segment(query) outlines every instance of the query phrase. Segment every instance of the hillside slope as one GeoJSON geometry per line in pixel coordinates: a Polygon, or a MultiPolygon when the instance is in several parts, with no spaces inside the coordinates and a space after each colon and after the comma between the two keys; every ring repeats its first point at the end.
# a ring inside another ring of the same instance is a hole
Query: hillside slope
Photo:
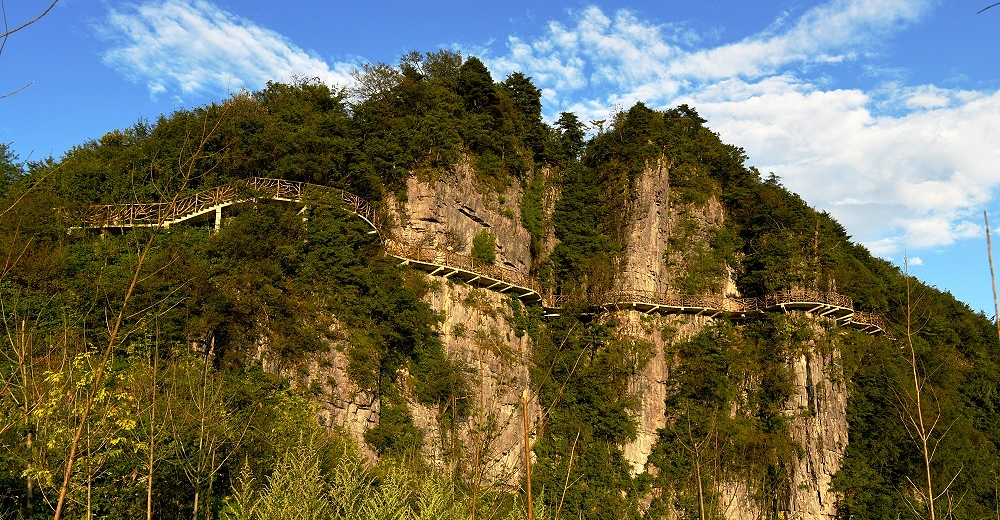
{"type": "Polygon", "coordinates": [[[334,483],[344,442],[373,459],[404,461],[451,481],[469,512],[509,510],[512,490],[525,487],[524,438],[532,448],[532,491],[558,518],[879,518],[928,514],[933,494],[935,514],[976,519],[995,512],[1000,380],[996,328],[947,294],[925,286],[850,241],[842,226],[750,167],[741,148],[722,143],[690,106],[657,112],[638,103],[590,138],[574,114],[564,113],[553,128],[541,122],[540,92],[520,73],[496,84],[480,61],[441,51],[366,70],[369,88],[353,103],[318,83],[282,84],[110,133],[55,160],[29,164],[8,189],[1,224],[6,265],[0,283],[4,320],[0,486],[9,491],[0,508],[26,516],[50,510],[68,459],[75,461],[68,491],[73,510],[130,518],[150,504],[160,517],[185,517],[232,508],[245,474],[266,483],[286,455],[307,441],[321,445],[320,478],[334,483]],[[334,192],[319,190],[281,201],[252,190],[214,219],[139,227],[108,221],[66,233],[93,204],[165,203],[253,177],[279,178],[347,190],[369,200],[376,209],[379,234],[334,192]],[[511,295],[504,271],[531,286],[533,297],[511,295]]]}

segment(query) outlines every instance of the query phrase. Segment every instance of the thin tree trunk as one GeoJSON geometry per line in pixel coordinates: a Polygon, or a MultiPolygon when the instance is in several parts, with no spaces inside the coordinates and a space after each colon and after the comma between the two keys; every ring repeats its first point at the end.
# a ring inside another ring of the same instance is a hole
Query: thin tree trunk
{"type": "Polygon", "coordinates": [[[698,485],[699,509],[699,514],[700,520],[705,520],[705,513],[704,494],[701,470],[700,452],[697,452],[695,458],[695,465],[696,477],[698,485]]]}
{"type": "Polygon", "coordinates": [[[155,439],[155,428],[157,384],[158,352],[158,343],[159,339],[158,336],[154,346],[152,362],[152,374],[150,416],[149,439],[149,448],[147,482],[146,496],[147,500],[146,514],[147,520],[152,520],[152,515],[153,509],[152,502],[154,467],[155,439]]]}
{"type": "Polygon", "coordinates": [[[528,390],[525,388],[521,399],[523,420],[524,436],[524,447],[527,505],[527,520],[534,520],[533,511],[532,489],[531,478],[531,458],[529,421],[528,414],[528,390]]]}
{"type": "Polygon", "coordinates": [[[923,402],[922,398],[923,382],[919,376],[915,348],[912,339],[912,317],[913,311],[912,284],[908,269],[908,264],[905,259],[907,304],[906,313],[906,337],[910,355],[910,359],[914,388],[914,399],[916,411],[917,435],[921,444],[921,453],[924,466],[927,489],[927,498],[930,520],[936,520],[935,501],[931,468],[931,459],[932,455],[928,440],[933,432],[926,427],[923,409],[923,402]]]}
{"type": "MultiPolygon", "coordinates": [[[[28,383],[27,364],[29,356],[26,329],[26,319],[22,319],[21,330],[18,335],[20,345],[18,349],[18,355],[21,372],[21,383],[24,389],[23,406],[26,421],[30,416],[30,410],[28,402],[28,383]]],[[[27,504],[29,508],[33,499],[33,481],[30,475],[26,475],[27,497],[27,504]]],[[[32,432],[28,431],[26,439],[26,444],[27,452],[30,456],[32,448],[32,432]]]]}
{"type": "Polygon", "coordinates": [[[89,424],[87,427],[87,446],[86,450],[87,454],[87,483],[86,506],[86,520],[92,520],[92,485],[93,473],[92,460],[93,460],[91,451],[92,449],[92,435],[89,424]]]}
{"type": "Polygon", "coordinates": [[[54,520],[61,520],[78,445],[88,418],[94,400],[100,387],[111,352],[118,341],[118,337],[125,315],[128,304],[140,280],[140,276],[148,254],[150,252],[155,233],[152,233],[138,261],[131,281],[111,332],[109,340],[104,352],[90,392],[87,398],[80,421],[73,438],[67,460],[64,475],[54,516],[54,520]]]}
{"type": "Polygon", "coordinates": [[[195,492],[192,519],[197,520],[201,487],[202,473],[204,466],[204,453],[206,421],[208,364],[208,359],[209,355],[214,349],[214,335],[211,340],[210,345],[205,354],[202,383],[202,392],[200,406],[201,410],[199,428],[198,460],[197,473],[195,479],[195,492]]]}
{"type": "Polygon", "coordinates": [[[994,320],[997,328],[998,338],[1000,340],[1000,304],[998,304],[997,287],[993,262],[991,240],[989,223],[988,219],[988,215],[986,211],[984,211],[984,217],[986,232],[989,263],[991,277],[991,281],[995,310],[994,320]]]}

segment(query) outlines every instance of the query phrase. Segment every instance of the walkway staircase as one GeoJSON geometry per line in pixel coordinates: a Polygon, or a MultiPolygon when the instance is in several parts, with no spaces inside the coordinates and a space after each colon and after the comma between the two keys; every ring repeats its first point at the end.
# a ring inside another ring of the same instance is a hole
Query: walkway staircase
{"type": "MultiPolygon", "coordinates": [[[[562,295],[547,295],[534,279],[510,267],[477,263],[470,256],[396,241],[383,232],[381,223],[371,204],[363,198],[346,191],[313,184],[271,178],[253,177],[241,183],[210,188],[172,202],[98,205],[62,211],[62,217],[71,225],[70,229],[123,229],[137,227],[169,227],[180,223],[211,219],[218,229],[225,209],[263,199],[302,203],[309,194],[337,196],[346,207],[370,226],[370,233],[379,235],[387,253],[404,264],[437,276],[456,279],[497,292],[513,294],[527,305],[541,305],[548,317],[558,316],[567,301],[562,295]]],[[[758,297],[730,298],[714,295],[697,295],[640,291],[611,291],[585,302],[588,307],[597,310],[617,310],[632,309],[649,314],[686,314],[742,320],[770,312],[802,311],[818,316],[831,318],[841,325],[872,334],[888,333],[887,323],[881,314],[854,310],[851,298],[836,293],[805,290],[787,290],[758,297]]]]}

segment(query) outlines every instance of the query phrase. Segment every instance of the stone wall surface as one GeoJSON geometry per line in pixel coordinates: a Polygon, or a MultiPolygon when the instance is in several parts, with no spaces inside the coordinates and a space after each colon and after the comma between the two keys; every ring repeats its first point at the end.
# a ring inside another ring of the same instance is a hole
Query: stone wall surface
{"type": "MultiPolygon", "coordinates": [[[[660,161],[651,165],[637,181],[631,213],[632,217],[627,227],[626,256],[618,279],[622,289],[659,292],[669,292],[676,289],[675,283],[683,274],[685,265],[684,260],[692,251],[670,251],[670,237],[678,234],[682,218],[692,219],[697,225],[688,241],[706,248],[708,232],[724,222],[724,211],[717,197],[710,197],[707,204],[700,206],[680,202],[678,195],[672,192],[670,186],[670,165],[660,161]],[[665,261],[668,250],[675,259],[671,266],[665,261]]],[[[735,295],[734,286],[727,280],[728,294],[735,295]]]]}
{"type": "MultiPolygon", "coordinates": [[[[446,453],[453,452],[456,444],[463,447],[461,466],[470,474],[478,471],[490,480],[515,485],[520,481],[523,464],[523,421],[521,401],[522,392],[530,387],[528,368],[531,360],[532,342],[528,336],[517,337],[508,321],[511,301],[509,296],[464,285],[444,282],[428,296],[431,307],[442,313],[441,331],[447,354],[467,369],[467,377],[472,393],[468,417],[457,431],[442,431],[437,417],[438,411],[414,404],[414,422],[427,433],[425,445],[428,459],[439,465],[447,464],[446,453]]],[[[534,402],[529,400],[529,420],[533,424],[537,410],[534,402]]]]}
{"type": "Polygon", "coordinates": [[[485,191],[476,183],[474,170],[467,164],[461,164],[433,182],[423,182],[412,176],[407,182],[407,200],[391,202],[399,225],[394,231],[396,238],[406,243],[451,250],[470,255],[474,237],[486,229],[497,238],[497,262],[526,273],[531,268],[530,235],[520,222],[520,202],[524,191],[515,182],[501,194],[485,191]]]}
{"type": "MultiPolygon", "coordinates": [[[[469,418],[452,431],[442,427],[444,410],[426,408],[410,400],[415,423],[425,431],[425,456],[439,467],[457,463],[448,455],[460,447],[463,470],[474,467],[492,481],[516,485],[521,477],[523,436],[520,396],[530,385],[529,370],[533,345],[527,336],[517,337],[508,317],[511,311],[508,296],[427,275],[432,288],[426,300],[442,318],[440,329],[447,353],[466,367],[473,394],[469,418]]],[[[500,195],[479,189],[472,169],[465,164],[431,182],[409,179],[406,200],[394,202],[397,240],[470,253],[473,238],[485,228],[497,237],[498,261],[527,274],[532,264],[529,235],[519,221],[522,191],[517,182],[500,195]]],[[[801,354],[789,361],[789,371],[794,374],[795,392],[783,409],[791,417],[790,436],[802,449],[802,456],[790,470],[788,513],[793,518],[824,519],[834,517],[834,496],[827,490],[847,444],[846,387],[836,376],[840,359],[836,352],[821,354],[814,345],[802,345],[801,354]]],[[[701,226],[694,233],[702,237],[724,221],[724,211],[716,198],[701,207],[678,207],[671,202],[667,164],[653,164],[638,181],[620,283],[633,290],[665,291],[678,274],[663,261],[668,241],[682,209],[701,226]]],[[[644,342],[649,348],[649,362],[634,374],[629,388],[638,398],[637,439],[621,447],[635,474],[651,470],[647,460],[669,416],[664,404],[671,371],[666,342],[689,338],[714,321],[704,316],[649,316],[633,310],[610,313],[605,318],[618,322],[620,335],[644,342]],[[673,338],[663,338],[664,328],[674,331],[673,338]]],[[[319,381],[325,395],[321,417],[325,423],[343,427],[358,437],[378,422],[379,406],[374,396],[358,390],[344,375],[344,356],[334,349],[327,360],[309,368],[310,378],[319,381]]],[[[722,485],[719,508],[729,520],[759,518],[762,511],[757,510],[745,483],[733,482],[722,485]]],[[[532,400],[528,411],[532,425],[537,421],[539,410],[532,400]]],[[[546,194],[545,209],[551,213],[557,193],[546,194]]],[[[550,229],[544,243],[552,248],[556,241],[550,229]]],[[[735,292],[731,278],[725,282],[726,292],[735,292]]]]}

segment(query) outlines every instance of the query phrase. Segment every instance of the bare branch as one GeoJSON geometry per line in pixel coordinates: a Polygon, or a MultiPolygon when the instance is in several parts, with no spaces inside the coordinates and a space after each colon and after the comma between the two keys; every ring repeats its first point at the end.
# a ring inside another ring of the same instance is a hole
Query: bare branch
{"type": "Polygon", "coordinates": [[[4,99],[4,98],[12,96],[16,94],[30,86],[35,82],[31,81],[24,85],[19,88],[7,93],[7,94],[0,95],[0,99],[4,99]]]}
{"type": "Polygon", "coordinates": [[[0,36],[5,42],[8,36],[25,28],[36,22],[46,15],[58,2],[60,0],[54,0],[43,12],[31,20],[13,29],[8,29],[6,25],[6,16],[4,11],[5,27],[5,32],[0,36]]]}
{"type": "Polygon", "coordinates": [[[977,14],[980,14],[985,11],[1000,4],[1000,2],[996,2],[984,8],[977,12],[977,14]]]}

